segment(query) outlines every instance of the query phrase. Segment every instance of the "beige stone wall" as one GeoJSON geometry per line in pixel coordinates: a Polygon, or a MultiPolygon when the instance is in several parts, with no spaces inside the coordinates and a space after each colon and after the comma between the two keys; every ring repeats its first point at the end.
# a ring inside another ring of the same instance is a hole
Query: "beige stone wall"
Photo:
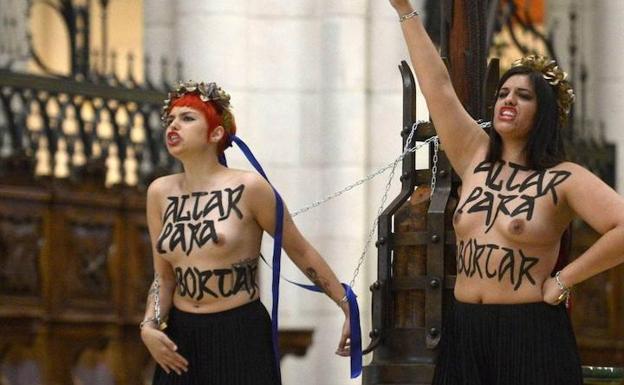
{"type": "MultiPolygon", "coordinates": [[[[624,132],[621,127],[624,120],[624,112],[621,101],[624,94],[624,73],[622,69],[624,62],[624,25],[621,21],[624,16],[624,2],[617,0],[597,0],[589,1],[567,0],[549,0],[548,5],[548,24],[552,27],[556,27],[555,41],[557,50],[561,53],[561,61],[564,69],[570,68],[570,60],[567,47],[570,40],[570,29],[568,15],[571,6],[576,6],[578,13],[578,20],[576,32],[578,40],[579,61],[581,57],[586,64],[589,76],[585,95],[588,124],[596,126],[603,124],[607,140],[617,145],[616,172],[616,188],[621,194],[624,190],[624,168],[620,166],[624,163],[624,153],[621,149],[624,145],[624,132]]],[[[576,106],[578,111],[582,102],[579,95],[576,106]]]]}

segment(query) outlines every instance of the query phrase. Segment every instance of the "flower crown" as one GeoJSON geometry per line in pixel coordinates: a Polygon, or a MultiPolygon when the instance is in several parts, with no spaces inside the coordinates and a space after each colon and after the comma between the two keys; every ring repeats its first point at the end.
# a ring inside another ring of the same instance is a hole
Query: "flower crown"
{"type": "Polygon", "coordinates": [[[209,83],[188,81],[186,82],[180,82],[174,91],[168,93],[167,99],[164,102],[161,115],[161,121],[165,122],[170,111],[172,102],[188,93],[196,93],[202,102],[213,102],[216,106],[218,111],[222,116],[222,124],[225,130],[230,133],[233,121],[233,116],[231,112],[230,95],[215,83],[211,82],[209,83]]]}
{"type": "Polygon", "coordinates": [[[567,122],[571,108],[575,98],[575,94],[569,81],[567,81],[567,73],[560,69],[555,61],[543,56],[537,55],[529,55],[513,62],[512,67],[524,66],[541,73],[544,79],[555,89],[556,93],[557,103],[559,111],[559,121],[563,127],[567,122]]]}

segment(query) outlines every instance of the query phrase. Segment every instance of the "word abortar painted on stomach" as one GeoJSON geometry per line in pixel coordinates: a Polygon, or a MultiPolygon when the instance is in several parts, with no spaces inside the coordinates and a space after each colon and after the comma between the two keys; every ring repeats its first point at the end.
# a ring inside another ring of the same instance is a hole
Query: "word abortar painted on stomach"
{"type": "Polygon", "coordinates": [[[490,243],[486,244],[481,244],[475,239],[469,239],[467,240],[460,240],[458,244],[457,263],[457,275],[463,275],[468,278],[474,278],[496,280],[499,282],[508,281],[516,291],[525,284],[537,285],[531,271],[538,262],[539,258],[531,256],[527,256],[522,249],[514,249],[490,243]],[[498,264],[493,260],[499,260],[498,264]]]}
{"type": "Polygon", "coordinates": [[[187,297],[200,301],[207,297],[217,298],[233,296],[244,290],[248,295],[250,299],[254,297],[258,291],[257,278],[257,259],[234,264],[230,268],[226,268],[209,270],[201,270],[197,267],[191,266],[185,268],[181,267],[177,267],[174,269],[176,280],[177,291],[180,296],[187,297]],[[208,285],[214,281],[213,289],[208,285]]]}

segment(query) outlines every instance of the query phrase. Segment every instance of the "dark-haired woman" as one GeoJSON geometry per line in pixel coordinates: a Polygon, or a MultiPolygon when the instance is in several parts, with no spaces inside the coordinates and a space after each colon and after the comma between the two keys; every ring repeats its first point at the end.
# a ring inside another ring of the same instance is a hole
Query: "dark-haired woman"
{"type": "Polygon", "coordinates": [[[390,0],[398,15],[416,75],[443,147],[454,169],[462,180],[460,198],[453,220],[457,241],[457,279],[454,291],[455,301],[446,322],[433,384],[552,384],[563,385],[582,384],[580,362],[565,303],[571,287],[624,261],[624,199],[598,178],[582,167],[565,160],[561,135],[573,100],[573,92],[562,71],[551,60],[534,56],[521,59],[501,79],[498,87],[491,130],[486,134],[463,108],[455,93],[447,71],[417,14],[407,0],[390,0]],[[555,271],[562,234],[576,215],[603,235],[593,246],[561,270],[555,271]]]}

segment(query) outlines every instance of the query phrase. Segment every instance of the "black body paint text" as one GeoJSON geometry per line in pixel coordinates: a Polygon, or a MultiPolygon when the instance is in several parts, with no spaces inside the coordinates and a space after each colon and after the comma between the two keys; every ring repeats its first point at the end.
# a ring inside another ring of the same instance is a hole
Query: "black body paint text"
{"type": "Polygon", "coordinates": [[[536,265],[539,260],[538,258],[525,255],[521,249],[516,250],[494,244],[480,244],[474,239],[468,239],[467,241],[461,240],[458,245],[457,262],[457,274],[471,278],[478,274],[480,279],[495,279],[499,281],[508,280],[513,286],[515,291],[519,289],[526,281],[535,286],[536,282],[531,273],[531,269],[536,265]],[[498,256],[496,254],[503,254],[503,256],[498,264],[491,262],[492,256],[498,256]]]}
{"type": "Polygon", "coordinates": [[[194,192],[189,195],[167,197],[168,203],[163,219],[164,228],[158,239],[156,247],[160,254],[173,251],[177,246],[188,256],[196,245],[199,249],[210,241],[217,243],[218,238],[214,219],[207,219],[210,213],[217,211],[219,215],[218,222],[228,219],[233,212],[239,219],[243,219],[243,214],[237,206],[242,196],[245,186],[241,184],[233,189],[229,188],[207,192],[194,192]],[[192,209],[184,209],[188,202],[192,205],[192,209]],[[189,229],[190,233],[186,234],[189,229]]]}
{"type": "Polygon", "coordinates": [[[495,163],[483,161],[474,169],[474,173],[486,173],[486,187],[494,191],[490,191],[478,186],[473,189],[464,202],[456,211],[462,214],[467,207],[467,213],[486,212],[485,226],[487,226],[486,233],[491,229],[499,215],[510,217],[523,216],[528,221],[532,220],[536,200],[550,195],[554,204],[558,203],[556,187],[562,183],[572,174],[568,171],[556,170],[532,171],[527,177],[521,178],[517,174],[521,171],[531,171],[526,167],[512,163],[506,163],[501,162],[495,163]],[[505,164],[512,168],[512,172],[507,180],[499,177],[505,164]],[[528,188],[536,187],[536,194],[528,195],[524,193],[528,188]]]}
{"type": "Polygon", "coordinates": [[[229,297],[237,294],[243,290],[248,293],[249,298],[253,298],[257,292],[258,288],[256,276],[257,276],[258,261],[235,264],[230,268],[207,270],[200,270],[195,267],[187,267],[184,269],[180,267],[175,268],[177,290],[179,295],[188,297],[199,301],[206,297],[218,298],[221,297],[229,297]],[[210,281],[216,281],[216,291],[209,288],[208,285],[210,281]]]}

